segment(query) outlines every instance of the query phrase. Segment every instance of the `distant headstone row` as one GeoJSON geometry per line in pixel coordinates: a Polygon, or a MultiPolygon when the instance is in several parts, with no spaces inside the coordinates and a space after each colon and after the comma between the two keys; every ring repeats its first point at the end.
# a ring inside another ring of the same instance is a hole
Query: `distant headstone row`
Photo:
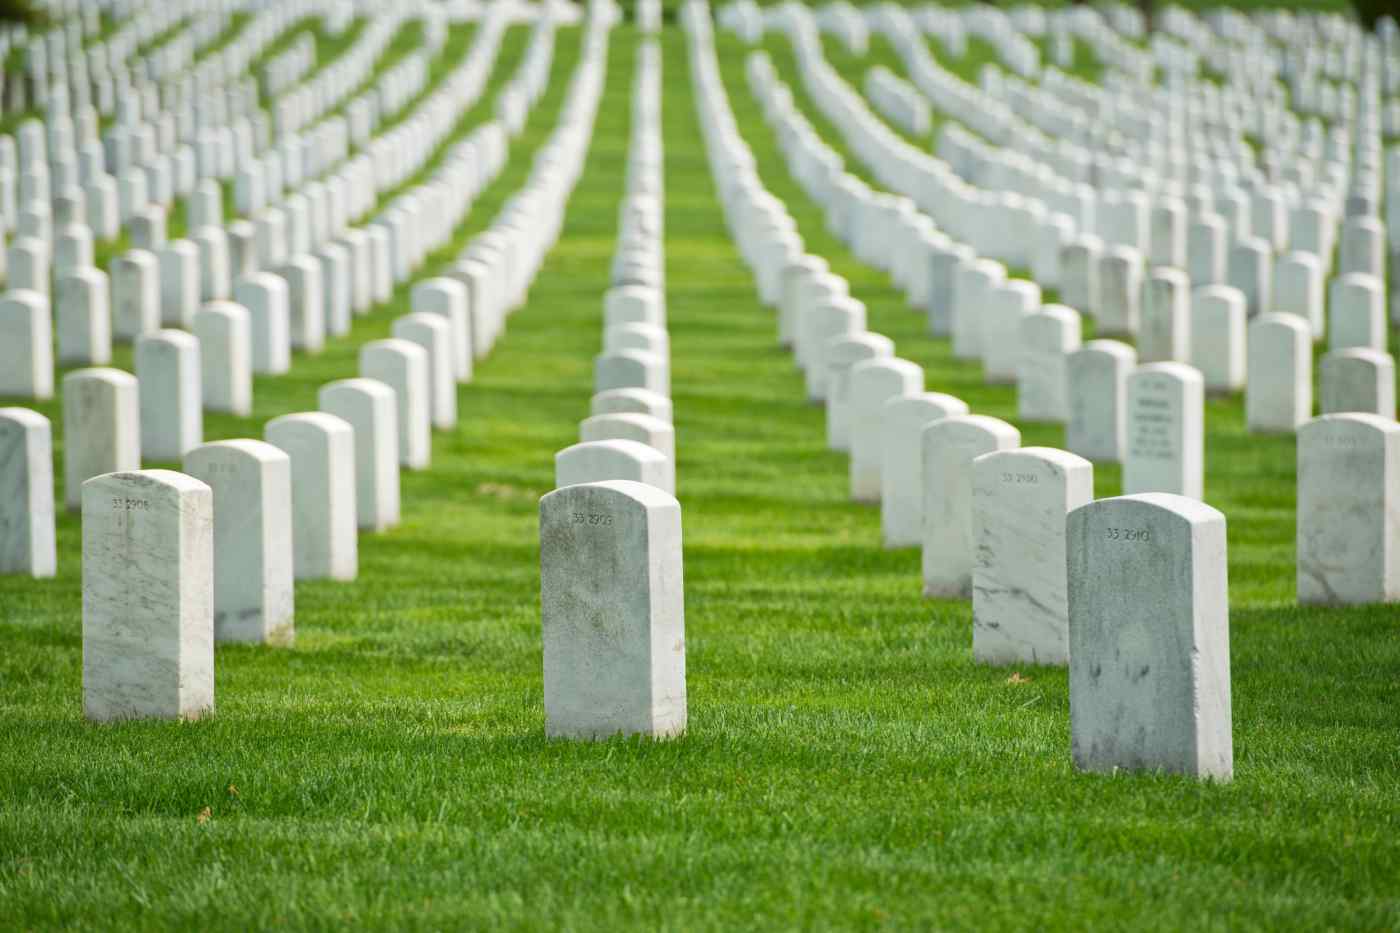
{"type": "MultiPolygon", "coordinates": [[[[1312,414],[1311,357],[1296,352],[1296,322],[1261,318],[1265,312],[1294,314],[1317,338],[1328,332],[1333,357],[1349,363],[1323,366],[1322,412],[1378,410],[1379,358],[1363,373],[1343,352],[1356,347],[1385,353],[1385,227],[1366,211],[1376,199],[1354,194],[1375,187],[1378,142],[1374,109],[1359,108],[1355,174],[1334,155],[1319,169],[1273,186],[1254,163],[1193,162],[1184,147],[1204,140],[1205,130],[1190,124],[1182,138],[1120,160],[1094,154],[1123,146],[1123,138],[1098,139],[1102,121],[1070,119],[1058,98],[1011,78],[986,90],[965,84],[932,61],[914,18],[900,8],[871,7],[866,15],[899,51],[916,84],[944,111],[938,158],[921,152],[884,127],[823,59],[816,25],[836,22],[796,6],[766,11],[734,4],[724,15],[751,39],[766,27],[788,32],[807,93],[874,175],[898,195],[885,197],[842,169],[841,159],[811,131],[763,57],[749,67],[750,79],[809,193],[827,206],[830,225],[865,261],[891,272],[914,306],[928,310],[931,332],[952,337],[955,356],[982,360],[988,382],[1017,381],[1027,414],[1034,414],[1061,360],[1078,347],[1076,329],[1038,315],[1061,306],[1041,305],[1034,285],[1007,277],[1007,266],[1029,267],[1042,286],[1059,287],[1065,304],[1096,317],[1100,334],[1137,337],[1141,362],[1189,362],[1199,369],[1209,392],[1249,391],[1252,430],[1290,431],[1312,414]],[[1217,258],[1203,267],[1195,261],[1197,231],[1216,238],[1203,252],[1217,258]],[[1339,223],[1341,231],[1336,278],[1323,289],[1339,223]],[[998,144],[994,148],[960,126],[961,119],[998,144]],[[1258,347],[1246,354],[1247,335],[1259,336],[1258,347]],[[1356,376],[1350,382],[1337,374],[1347,364],[1356,376]],[[1216,214],[1228,203],[1233,226],[1216,214]],[[1249,239],[1254,228],[1270,231],[1267,238],[1249,239]],[[1067,133],[1058,141],[1041,126],[1067,133]]],[[[968,23],[1013,28],[1001,13],[990,7],[969,7],[960,14],[968,23]]],[[[1296,157],[1320,161],[1320,124],[1307,123],[1308,139],[1296,157]]],[[[1345,153],[1349,137],[1331,136],[1332,153],[1345,153]]],[[[888,113],[883,94],[871,88],[875,104],[888,113]]]]}

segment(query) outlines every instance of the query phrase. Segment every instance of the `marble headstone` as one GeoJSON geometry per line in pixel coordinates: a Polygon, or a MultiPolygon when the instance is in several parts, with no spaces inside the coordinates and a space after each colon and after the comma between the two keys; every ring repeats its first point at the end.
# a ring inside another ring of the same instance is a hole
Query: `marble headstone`
{"type": "Polygon", "coordinates": [[[683,733],[687,720],[681,517],[680,504],[664,491],[643,483],[610,481],[566,486],[544,496],[540,502],[541,591],[546,732],[549,737],[596,739],[619,734],[664,737],[683,733]]]}
{"type": "Polygon", "coordinates": [[[208,485],[184,474],[162,470],[107,473],[82,483],[83,669],[84,715],[92,721],[146,718],[197,718],[214,710],[214,626],[213,495],[208,485]]]}
{"type": "Polygon", "coordinates": [[[1197,500],[1159,492],[1092,501],[1071,512],[1067,523],[1070,659],[1069,687],[1072,753],[1075,766],[1084,771],[1154,770],[1228,781],[1233,770],[1226,537],[1225,516],[1197,500]]]}
{"type": "Polygon", "coordinates": [[[1019,663],[1065,665],[1069,658],[1065,528],[1067,513],[1093,500],[1093,466],[1087,459],[1054,448],[1030,447],[989,452],[973,460],[972,497],[974,562],[972,586],[973,657],[982,663],[1003,664],[1019,663]]]}
{"type": "Polygon", "coordinates": [[[217,642],[290,644],[294,635],[293,606],[292,506],[290,460],[284,451],[260,440],[240,439],[207,443],[189,452],[184,459],[184,472],[209,486],[213,495],[214,550],[214,635],[217,642]]]}

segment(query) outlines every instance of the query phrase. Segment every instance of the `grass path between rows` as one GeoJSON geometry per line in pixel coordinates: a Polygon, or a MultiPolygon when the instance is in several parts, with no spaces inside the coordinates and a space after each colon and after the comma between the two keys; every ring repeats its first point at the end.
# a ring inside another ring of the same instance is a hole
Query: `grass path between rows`
{"type": "MultiPolygon", "coordinates": [[[[1071,771],[1064,671],[980,667],[971,662],[968,606],[920,598],[917,552],[881,549],[877,511],[847,502],[845,458],[825,450],[822,411],[804,402],[800,378],[727,235],[699,136],[682,35],[668,24],[663,43],[668,302],[686,554],[690,734],[674,742],[547,743],[543,736],[536,499],[551,486],[553,452],[574,441],[588,405],[625,162],[636,34],[615,29],[595,136],[560,240],[502,341],[460,393],[461,426],[434,436],[433,470],[404,476],[405,524],[388,534],[362,537],[360,582],[299,584],[296,648],[219,647],[217,715],[200,723],[92,727],[81,722],[77,521],[61,520],[58,580],[0,580],[0,916],[15,927],[248,929],[265,925],[524,929],[975,928],[1396,926],[1400,796],[1394,711],[1400,664],[1392,612],[1294,610],[1273,578],[1291,575],[1290,454],[1243,436],[1226,411],[1224,436],[1212,436],[1212,487],[1231,516],[1236,782],[1222,787],[1157,776],[1089,777],[1071,771]]],[[[975,370],[950,358],[882,277],[861,269],[822,229],[820,214],[793,184],[742,80],[742,49],[726,37],[719,43],[730,97],[767,186],[788,202],[811,249],[830,257],[902,354],[925,365],[931,386],[965,396],[980,412],[1009,415],[1011,390],[981,387],[975,370]]],[[[320,383],[351,373],[354,347],[389,330],[384,308],[283,379],[258,380],[254,420],[208,419],[210,437],[256,434],[267,417],[311,406],[320,383]]],[[[501,178],[473,204],[469,223],[484,225],[527,175],[530,155],[552,127],[577,50],[577,29],[561,32],[551,85],[501,178]]]]}

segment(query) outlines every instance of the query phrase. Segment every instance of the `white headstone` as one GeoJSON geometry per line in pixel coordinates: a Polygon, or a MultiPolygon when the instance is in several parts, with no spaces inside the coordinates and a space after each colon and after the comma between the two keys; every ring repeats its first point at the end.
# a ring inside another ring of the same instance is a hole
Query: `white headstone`
{"type": "Polygon", "coordinates": [[[1291,433],[1312,415],[1312,345],[1310,324],[1295,314],[1270,313],[1257,316],[1248,326],[1246,421],[1250,431],[1291,433]]]}
{"type": "Polygon", "coordinates": [[[923,369],[916,364],[900,358],[873,358],[857,363],[851,367],[849,378],[849,413],[851,432],[851,452],[849,470],[851,497],[856,501],[878,503],[882,488],[881,462],[884,445],[882,418],[884,402],[891,398],[923,392],[923,369]]]}
{"type": "Polygon", "coordinates": [[[1093,500],[1093,466],[1089,461],[1060,449],[1037,447],[993,451],[975,458],[972,468],[972,495],[974,564],[972,585],[973,657],[982,663],[1001,664],[1021,663],[1064,665],[1069,659],[1065,526],[1067,513],[1093,500]]]}
{"type": "Polygon", "coordinates": [[[799,320],[803,338],[798,344],[806,350],[806,385],[808,400],[824,402],[828,389],[829,377],[825,350],[835,339],[865,332],[866,308],[863,302],[847,296],[836,296],[822,301],[806,311],[799,320]]]}
{"type": "Polygon", "coordinates": [[[1021,340],[1021,329],[1025,321],[1042,308],[1042,297],[1039,285],[1022,279],[1011,279],[990,290],[982,312],[982,333],[981,342],[984,378],[989,383],[1011,383],[1017,380],[1022,355],[1021,340]]]}
{"type": "Polygon", "coordinates": [[[285,451],[291,462],[293,559],[295,579],[317,579],[354,580],[357,574],[356,493],[354,431],[348,423],[325,412],[303,412],[282,416],[265,424],[265,441],[285,451]]]}
{"type": "Polygon", "coordinates": [[[992,259],[980,259],[967,266],[960,266],[955,276],[953,299],[953,312],[951,326],[953,355],[960,359],[976,359],[982,356],[982,318],[991,292],[1006,281],[1006,267],[992,259]]]}
{"type": "Polygon", "coordinates": [[[410,304],[413,311],[436,314],[445,318],[451,328],[452,346],[453,374],[456,382],[467,382],[471,379],[473,368],[472,330],[468,305],[468,292],[466,286],[454,279],[445,277],[435,277],[416,282],[410,294],[410,304]]]}
{"type": "Polygon", "coordinates": [[[883,448],[881,460],[881,513],[884,544],[889,548],[919,546],[923,539],[923,430],[928,424],[948,416],[969,414],[969,408],[963,400],[941,393],[915,393],[891,397],[883,404],[880,417],[883,448]]]}
{"type": "Polygon", "coordinates": [[[1103,243],[1097,236],[1084,235],[1062,247],[1060,258],[1060,298],[1064,304],[1083,312],[1094,313],[1098,307],[1100,258],[1103,253],[1103,243]]]}
{"type": "Polygon", "coordinates": [[[1066,447],[1071,451],[1092,461],[1122,462],[1126,438],[1127,377],[1136,366],[1136,352],[1131,346],[1113,340],[1093,340],[1068,356],[1067,367],[1067,391],[1070,409],[1066,433],[1066,447]]]}
{"type": "Polygon", "coordinates": [[[975,542],[973,536],[973,461],[983,454],[1019,447],[1021,439],[1019,429],[999,419],[978,415],[955,415],[927,424],[921,436],[924,493],[922,551],[923,591],[925,595],[949,598],[968,598],[971,594],[975,542]]]}
{"type": "Polygon", "coordinates": [[[427,469],[431,462],[431,404],[429,382],[429,363],[426,352],[417,344],[399,338],[369,342],[361,347],[359,358],[360,376],[386,383],[395,392],[398,424],[398,455],[400,465],[412,470],[427,469]]]}
{"type": "Polygon", "coordinates": [[[621,413],[589,416],[580,423],[580,442],[620,439],[632,440],[649,445],[665,456],[670,465],[669,476],[661,488],[674,495],[676,484],[675,476],[676,462],[675,432],[671,423],[645,414],[621,413]]]}
{"type": "Polygon", "coordinates": [[[158,254],[160,282],[160,312],[161,322],[164,326],[190,328],[200,300],[199,251],[195,243],[182,239],[172,241],[161,248],[158,254]]]}
{"type": "Polygon", "coordinates": [[[832,450],[848,451],[850,447],[851,425],[850,372],[856,364],[868,359],[893,357],[894,343],[882,334],[864,333],[833,339],[824,350],[828,372],[826,405],[827,445],[832,450]]]}
{"type": "Polygon", "coordinates": [[[593,395],[590,401],[590,415],[633,412],[650,415],[668,422],[673,422],[673,405],[670,399],[657,393],[638,388],[609,389],[593,395]]]}
{"type": "Polygon", "coordinates": [[[611,288],[604,296],[604,326],[628,323],[650,323],[665,328],[665,312],[660,294],[649,286],[630,284],[611,288]]]}
{"type": "Polygon", "coordinates": [[[1157,492],[1095,501],[1070,512],[1067,526],[1070,656],[1069,678],[1072,751],[1075,766],[1084,771],[1161,770],[1198,777],[1229,780],[1233,767],[1230,690],[1226,525],[1223,514],[1195,500],[1157,492]]]}
{"type": "Polygon", "coordinates": [[[1150,215],[1150,253],[1148,259],[1154,267],[1172,267],[1184,273],[1187,259],[1187,207],[1179,198],[1165,197],[1159,199],[1152,207],[1150,215]]]}
{"type": "Polygon", "coordinates": [[[213,495],[208,485],[183,474],[162,470],[107,473],[82,484],[83,666],[84,715],[94,721],[145,718],[197,718],[214,710],[213,538],[213,495]]]}
{"type": "Polygon", "coordinates": [[[1129,375],[1127,385],[1127,414],[1125,455],[1122,473],[1123,494],[1162,492],[1203,499],[1204,463],[1204,384],[1200,371],[1184,363],[1160,362],[1141,365],[1129,375]]]}
{"type": "Polygon", "coordinates": [[[1361,412],[1377,414],[1392,420],[1396,417],[1395,374],[1394,361],[1389,354],[1362,347],[1353,347],[1348,349],[1331,351],[1322,357],[1320,363],[1320,410],[1322,414],[1349,412],[1361,412]]]}
{"type": "Polygon", "coordinates": [[[141,450],[144,458],[160,461],[175,461],[203,442],[202,387],[199,340],[191,334],[177,330],[161,330],[137,339],[134,356],[136,376],[140,383],[141,450]]]}
{"type": "Polygon", "coordinates": [[[400,522],[401,504],[398,446],[399,442],[397,398],[393,389],[378,380],[366,378],[352,378],[325,384],[319,391],[319,408],[342,419],[354,430],[357,521],[360,530],[378,532],[397,526],[400,522]]]}
{"type": "Polygon", "coordinates": [[[1319,416],[1302,425],[1297,432],[1297,587],[1299,603],[1358,604],[1400,601],[1400,491],[1400,424],[1375,414],[1344,413],[1319,416]]]}
{"type": "Polygon", "coordinates": [[[284,374],[290,370],[291,355],[288,288],[285,279],[272,273],[255,272],[236,281],[233,291],[233,301],[247,310],[249,315],[252,352],[252,366],[255,373],[270,375],[284,374]]]}
{"type": "Polygon", "coordinates": [[[1190,281],[1180,268],[1162,267],[1152,270],[1143,286],[1141,325],[1136,344],[1140,361],[1145,362],[1173,361],[1186,362],[1190,357],[1191,314],[1190,303],[1190,281]]]}
{"type": "Polygon", "coordinates": [[[160,329],[160,286],[158,260],[154,254],[143,250],[133,249],[111,260],[112,333],[117,340],[129,340],[160,329]]]}
{"type": "Polygon", "coordinates": [[[1378,218],[1366,216],[1351,216],[1342,224],[1337,256],[1339,276],[1357,272],[1381,278],[1385,275],[1385,228],[1378,218]]]}
{"type": "Polygon", "coordinates": [[[204,305],[194,316],[193,331],[198,340],[203,409],[246,417],[252,411],[252,352],[251,319],[246,308],[231,301],[213,301],[204,305]]]}
{"type": "Polygon", "coordinates": [[[321,265],[315,257],[307,254],[297,254],[289,258],[278,270],[287,285],[289,333],[292,347],[312,354],[320,352],[324,348],[326,331],[324,315],[325,305],[321,277],[321,265]]]}
{"type": "Polygon", "coordinates": [[[636,350],[620,350],[600,354],[595,359],[595,393],[617,388],[641,388],[669,396],[666,373],[666,362],[655,355],[636,350]]]}
{"type": "Polygon", "coordinates": [[[397,317],[392,326],[392,337],[415,344],[423,349],[426,356],[429,403],[432,425],[439,430],[452,430],[457,426],[458,412],[456,386],[454,378],[453,334],[450,322],[441,315],[425,312],[416,312],[397,317]]]}
{"type": "Polygon", "coordinates": [[[1358,272],[1332,279],[1329,289],[1329,349],[1336,350],[1352,347],[1366,347],[1384,352],[1387,348],[1384,290],[1384,283],[1375,277],[1358,272]]]}
{"type": "Polygon", "coordinates": [[[321,245],[315,257],[320,264],[326,334],[331,337],[345,336],[351,330],[353,277],[350,252],[344,245],[328,242],[321,245]]]}
{"type": "Polygon", "coordinates": [[[1224,284],[1226,280],[1226,248],[1228,237],[1225,220],[1216,214],[1201,215],[1188,227],[1187,254],[1187,271],[1191,282],[1197,287],[1220,284],[1224,284]]]}
{"type": "Polygon", "coordinates": [[[620,733],[660,737],[680,734],[686,727],[686,708],[681,511],[676,499],[651,485],[622,481],[566,486],[545,495],[540,502],[541,587],[546,733],[550,737],[603,738],[620,733]]]}
{"type": "Polygon", "coordinates": [[[1304,252],[1294,252],[1281,257],[1275,265],[1272,293],[1272,306],[1269,311],[1295,314],[1307,322],[1314,337],[1321,337],[1324,330],[1323,301],[1323,264],[1317,255],[1304,252]]]}
{"type": "Polygon", "coordinates": [[[1191,362],[1202,374],[1208,391],[1222,393],[1239,391],[1245,385],[1247,360],[1246,345],[1247,308],[1244,295],[1235,287],[1216,285],[1198,289],[1193,296],[1191,334],[1192,345],[1191,362]]]}
{"type": "Polygon", "coordinates": [[[1251,317],[1272,309],[1271,288],[1273,280],[1271,247],[1264,239],[1255,237],[1238,242],[1231,247],[1229,254],[1228,279],[1230,285],[1239,290],[1244,297],[1247,316],[1251,317]]]}
{"type": "Polygon", "coordinates": [[[25,574],[39,579],[55,576],[57,564],[55,522],[52,432],[49,420],[36,412],[21,408],[0,408],[0,574],[25,574]]]}
{"type": "Polygon", "coordinates": [[[65,501],[71,511],[81,507],[81,487],[86,480],[105,473],[139,471],[141,462],[139,392],[137,377],[116,369],[92,368],[73,371],[64,376],[62,390],[64,430],[65,501]]]}
{"type": "Polygon", "coordinates": [[[1140,304],[1144,272],[1143,256],[1136,247],[1125,245],[1116,245],[1107,250],[1099,260],[1098,287],[1098,300],[1094,312],[1096,316],[1099,334],[1105,336],[1136,336],[1140,325],[1140,304]]]}
{"type": "Polygon", "coordinates": [[[19,236],[13,240],[6,254],[5,266],[7,287],[12,290],[33,290],[45,295],[49,294],[50,272],[49,248],[46,242],[31,237],[19,236]]]}
{"type": "Polygon", "coordinates": [[[668,492],[673,488],[674,469],[669,459],[653,446],[638,441],[618,438],[614,439],[581,442],[560,450],[555,456],[555,488],[576,484],[620,480],[646,483],[668,492]]]}
{"type": "Polygon", "coordinates": [[[54,374],[52,328],[48,299],[45,294],[25,289],[13,289],[0,296],[0,396],[18,396],[43,401],[53,396],[54,374]]]}
{"type": "Polygon", "coordinates": [[[75,269],[93,265],[94,249],[91,231],[85,225],[71,224],[62,228],[56,235],[52,273],[56,277],[75,269]]]}
{"type": "Polygon", "coordinates": [[[1079,313],[1062,305],[1044,305],[1040,311],[1022,320],[1019,343],[1020,353],[1017,375],[1019,418],[1031,421],[1064,422],[1069,416],[1068,381],[1068,357],[1081,347],[1081,322],[1079,313]]]}
{"type": "Polygon", "coordinates": [[[56,284],[56,326],[59,363],[101,366],[111,362],[111,320],[107,274],[95,268],[89,267],[75,270],[58,278],[56,284]]]}
{"type": "Polygon", "coordinates": [[[291,466],[285,451],[258,440],[240,439],[208,443],[194,449],[184,457],[184,472],[210,486],[213,497],[214,555],[214,638],[219,642],[290,644],[294,637],[291,466]]]}

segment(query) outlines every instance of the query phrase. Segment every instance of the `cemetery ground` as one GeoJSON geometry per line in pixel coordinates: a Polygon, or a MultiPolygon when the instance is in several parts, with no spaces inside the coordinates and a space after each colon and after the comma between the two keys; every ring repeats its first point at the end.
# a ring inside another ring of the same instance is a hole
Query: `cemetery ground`
{"type": "MultiPolygon", "coordinates": [[[[1071,767],[1065,670],[973,664],[970,604],[921,598],[918,549],[883,550],[877,509],[849,503],[845,457],[826,450],[824,425],[729,239],[704,156],[681,31],[668,23],[663,39],[667,292],[685,551],[689,732],[677,741],[546,742],[543,729],[537,530],[539,497],[553,486],[553,452],[572,443],[588,406],[625,157],[637,35],[629,25],[614,29],[596,133],[559,242],[503,340],[459,393],[460,427],[434,435],[432,470],[403,473],[404,524],[360,539],[359,581],[298,583],[295,648],[219,646],[216,714],[199,722],[92,725],[82,720],[79,521],[62,514],[56,580],[0,579],[0,928],[229,928],[336,925],[724,929],[752,927],[1393,927],[1400,923],[1400,654],[1395,608],[1301,608],[1294,603],[1294,437],[1246,435],[1240,397],[1207,401],[1206,500],[1228,516],[1235,779],[1226,785],[1160,775],[1082,775],[1071,767]]],[[[826,256],[868,304],[871,324],[926,370],[928,386],[1023,427],[1025,444],[1061,445],[1063,427],[1018,423],[1013,388],[984,386],[976,363],[957,361],[883,276],[854,261],[793,181],[744,81],[742,43],[716,35],[729,97],[767,188],[786,201],[810,247],[826,256]]],[[[259,435],[267,418],[315,407],[318,386],[354,374],[358,345],[388,335],[392,313],[383,307],[315,357],[297,355],[290,375],[257,378],[254,417],[206,416],[205,439],[259,435]]],[[[548,91],[500,177],[478,198],[444,261],[519,187],[556,117],[581,31],[562,28],[548,91]]],[[[510,30],[492,81],[512,72],[528,30],[510,30]]],[[[1118,493],[1118,469],[1097,466],[1096,495],[1118,493]]],[[[839,141],[793,86],[801,105],[833,146],[839,141]]],[[[60,405],[34,405],[53,421],[61,456],[60,405]]]]}

